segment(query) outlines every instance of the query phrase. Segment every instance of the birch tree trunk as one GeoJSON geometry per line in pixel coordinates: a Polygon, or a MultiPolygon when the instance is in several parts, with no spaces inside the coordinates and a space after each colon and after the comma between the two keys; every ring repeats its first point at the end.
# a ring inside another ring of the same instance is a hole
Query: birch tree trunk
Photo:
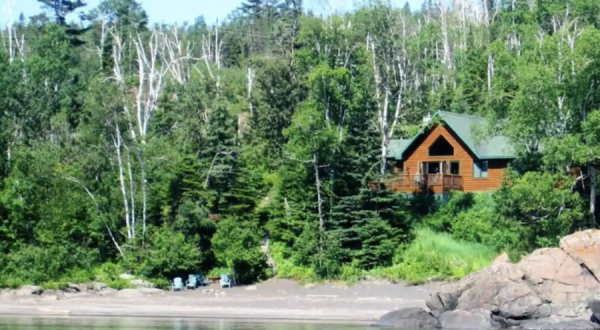
{"type": "Polygon", "coordinates": [[[175,28],[169,31],[154,29],[145,43],[140,35],[125,41],[113,31],[110,32],[114,40],[113,53],[114,60],[113,79],[117,82],[122,94],[123,112],[115,114],[118,121],[127,127],[127,144],[118,124],[115,123],[115,130],[113,141],[117,155],[119,176],[124,205],[128,239],[132,240],[136,238],[136,226],[139,212],[141,213],[142,227],[142,242],[145,237],[147,225],[148,182],[144,152],[147,142],[151,120],[158,106],[167,74],[171,75],[176,82],[184,84],[188,81],[190,70],[189,61],[194,59],[191,55],[191,44],[183,44],[178,36],[178,32],[175,28]],[[137,66],[136,87],[132,88],[127,82],[123,68],[122,59],[126,43],[133,46],[137,59],[137,66]],[[136,201],[136,191],[141,191],[141,212],[136,201]],[[139,166],[135,171],[131,160],[131,151],[139,166]],[[127,180],[124,178],[127,172],[127,180]]]}
{"type": "Polygon", "coordinates": [[[590,176],[590,227],[595,229],[597,224],[595,216],[596,209],[597,191],[597,169],[594,164],[590,164],[589,168],[590,176]]]}

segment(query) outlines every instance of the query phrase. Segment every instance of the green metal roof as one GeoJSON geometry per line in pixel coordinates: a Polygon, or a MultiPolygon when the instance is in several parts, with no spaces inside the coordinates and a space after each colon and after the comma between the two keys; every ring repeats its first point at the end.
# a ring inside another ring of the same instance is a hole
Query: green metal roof
{"type": "MultiPolygon", "coordinates": [[[[437,111],[435,115],[432,117],[432,121],[438,118],[445,122],[448,126],[462,141],[478,159],[509,159],[516,158],[514,149],[511,145],[507,137],[501,136],[483,137],[479,141],[476,136],[475,129],[485,129],[486,123],[485,118],[443,111],[437,111]]],[[[388,157],[400,160],[403,159],[403,152],[420,136],[428,131],[429,126],[425,126],[411,139],[400,139],[390,140],[388,148],[388,157]]]]}

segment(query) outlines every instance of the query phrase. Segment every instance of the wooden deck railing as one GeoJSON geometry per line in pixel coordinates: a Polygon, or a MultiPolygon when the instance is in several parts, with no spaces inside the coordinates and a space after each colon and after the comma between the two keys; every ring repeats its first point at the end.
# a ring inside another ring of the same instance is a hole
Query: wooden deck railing
{"type": "Polygon", "coordinates": [[[382,183],[387,189],[396,190],[406,190],[406,188],[417,187],[425,188],[428,187],[442,187],[445,189],[460,189],[462,186],[462,177],[458,175],[441,174],[413,175],[403,174],[394,176],[379,183],[377,182],[372,182],[368,185],[373,188],[382,183]]]}

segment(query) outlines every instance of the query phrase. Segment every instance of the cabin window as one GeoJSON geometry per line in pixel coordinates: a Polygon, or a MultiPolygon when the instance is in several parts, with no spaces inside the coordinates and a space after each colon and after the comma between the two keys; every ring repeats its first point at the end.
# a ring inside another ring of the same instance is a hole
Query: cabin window
{"type": "Polygon", "coordinates": [[[450,164],[450,174],[455,175],[460,175],[460,162],[458,161],[451,161],[450,164]]]}
{"type": "Polygon", "coordinates": [[[488,178],[488,161],[474,161],[473,166],[473,177],[476,178],[488,178]]]}
{"type": "Polygon", "coordinates": [[[440,166],[441,166],[440,162],[426,162],[424,163],[423,164],[423,174],[437,174],[441,173],[440,170],[440,166]]]}
{"type": "Polygon", "coordinates": [[[453,156],[454,154],[454,147],[442,136],[440,136],[429,148],[429,156],[453,156]]]}

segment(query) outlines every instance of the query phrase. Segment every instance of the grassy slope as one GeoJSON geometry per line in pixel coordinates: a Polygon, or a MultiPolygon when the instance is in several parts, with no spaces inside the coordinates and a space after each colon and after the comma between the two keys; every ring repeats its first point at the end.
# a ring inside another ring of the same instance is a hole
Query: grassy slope
{"type": "Polygon", "coordinates": [[[375,270],[371,273],[385,278],[403,280],[411,284],[416,284],[434,280],[449,280],[458,279],[490,265],[498,253],[493,249],[481,244],[465,242],[453,239],[449,234],[441,233],[436,233],[429,229],[417,229],[416,238],[410,245],[399,257],[398,263],[391,267],[375,270]]]}

